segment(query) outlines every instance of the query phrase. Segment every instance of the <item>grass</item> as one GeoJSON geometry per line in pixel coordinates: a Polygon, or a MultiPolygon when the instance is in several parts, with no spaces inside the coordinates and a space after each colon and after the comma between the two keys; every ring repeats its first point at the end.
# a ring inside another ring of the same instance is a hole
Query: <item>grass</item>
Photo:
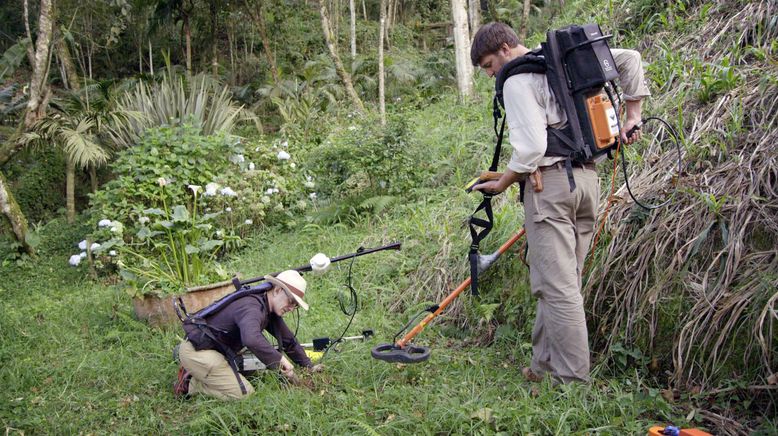
{"type": "MultiPolygon", "coordinates": [[[[134,319],[129,297],[107,285],[88,280],[85,269],[66,267],[66,252],[46,251],[39,259],[5,267],[1,273],[0,359],[5,363],[0,368],[0,424],[9,433],[230,433],[282,432],[306,434],[509,433],[563,434],[596,430],[639,433],[658,420],[683,423],[683,415],[637,375],[597,379],[590,385],[559,386],[526,384],[520,376],[520,367],[528,362],[531,350],[526,333],[506,336],[489,346],[477,346],[472,330],[449,335],[458,328],[433,323],[416,342],[434,347],[430,361],[417,365],[390,364],[370,359],[369,348],[388,340],[407,318],[384,309],[400,283],[392,276],[412,260],[406,252],[385,252],[358,259],[353,270],[361,304],[350,334],[372,327],[378,336],[366,343],[350,342],[325,357],[326,373],[313,376],[314,389],[286,386],[271,372],[254,379],[258,394],[244,401],[224,403],[204,398],[184,402],[174,399],[170,390],[176,369],[170,350],[179,340],[179,328],[154,329],[134,319]]],[[[257,235],[250,248],[229,266],[249,276],[300,265],[318,250],[332,256],[349,252],[377,231],[373,222],[354,228],[320,232],[304,228],[295,233],[257,235]]],[[[309,275],[311,311],[302,315],[299,337],[306,341],[315,336],[336,336],[348,321],[339,312],[335,298],[346,279],[345,265],[340,264],[324,276],[309,275]]],[[[47,231],[62,231],[54,227],[42,231],[45,246],[57,246],[47,231]]]]}
{"type": "MultiPolygon", "coordinates": [[[[40,259],[2,265],[0,285],[0,423],[7,433],[195,433],[520,434],[643,433],[654,423],[706,427],[720,434],[777,433],[775,385],[769,383],[775,360],[775,225],[774,130],[776,89],[774,27],[766,26],[770,2],[718,2],[714,8],[695,2],[666,6],[643,0],[631,9],[623,2],[609,2],[615,22],[646,24],[627,36],[655,64],[648,69],[658,89],[645,112],[660,115],[678,127],[685,147],[687,166],[680,195],[668,209],[652,214],[637,214],[627,202],[616,206],[588,282],[587,302],[595,363],[592,384],[557,387],[524,383],[519,369],[529,361],[534,302],[527,289],[526,271],[513,250],[482,280],[480,301],[464,295],[415,342],[434,347],[430,362],[418,365],[392,365],[370,359],[369,348],[390,338],[413,314],[441,298],[466,275],[467,232],[463,224],[477,201],[457,188],[488,162],[490,146],[489,98],[453,110],[453,97],[407,113],[416,146],[423,147],[434,164],[429,186],[419,188],[415,200],[393,205],[370,219],[350,216],[353,225],[304,225],[282,235],[269,231],[255,236],[228,268],[249,277],[300,265],[320,250],[331,256],[399,240],[404,249],[357,259],[354,280],[360,296],[360,309],[349,335],[371,327],[378,336],[365,343],[348,343],[326,357],[327,372],[313,377],[313,389],[285,386],[270,372],[254,380],[258,395],[241,402],[225,403],[199,398],[189,402],[176,402],[169,391],[176,368],[169,349],[179,341],[180,329],[152,329],[133,319],[130,298],[105,284],[86,279],[86,270],[66,267],[68,248],[85,230],[54,225],[43,227],[40,259]],[[699,34],[719,35],[703,47],[697,43],[699,34]],[[751,16],[736,33],[731,27],[751,16]]],[[[338,335],[348,320],[338,312],[336,296],[344,290],[346,264],[341,264],[325,275],[310,277],[312,310],[302,316],[299,339],[338,335]]],[[[494,232],[482,248],[487,253],[522,224],[514,192],[498,197],[494,232]]],[[[633,182],[640,194],[660,196],[651,180],[658,166],[635,159],[633,182]]],[[[602,14],[594,6],[562,21],[579,22],[602,14]]],[[[486,96],[492,83],[479,76],[476,87],[486,96]]]]}

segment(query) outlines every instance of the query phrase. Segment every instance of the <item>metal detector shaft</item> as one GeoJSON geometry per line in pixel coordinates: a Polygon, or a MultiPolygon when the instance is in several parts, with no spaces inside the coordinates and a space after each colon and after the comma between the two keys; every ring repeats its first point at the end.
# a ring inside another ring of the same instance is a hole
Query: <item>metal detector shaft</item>
{"type": "MultiPolygon", "coordinates": [[[[395,347],[402,348],[406,347],[414,337],[420,333],[423,329],[449,305],[465,290],[470,286],[471,281],[471,277],[468,277],[452,292],[441,302],[436,310],[428,315],[409,332],[395,343],[395,347]]],[[[523,237],[526,231],[522,228],[521,230],[500,246],[495,255],[498,257],[506,251],[522,237],[523,237]]]]}
{"type": "MultiPolygon", "coordinates": [[[[331,264],[341,261],[381,251],[386,250],[399,250],[401,247],[401,242],[396,242],[384,246],[362,250],[354,253],[338,256],[330,259],[331,264]]],[[[244,285],[260,282],[265,280],[265,276],[239,281],[233,278],[233,283],[237,289],[244,285]]],[[[301,273],[306,272],[310,272],[312,268],[311,264],[307,264],[302,266],[292,269],[301,273]]],[[[281,273],[282,271],[272,273],[268,275],[274,276],[274,277],[281,273]]]]}

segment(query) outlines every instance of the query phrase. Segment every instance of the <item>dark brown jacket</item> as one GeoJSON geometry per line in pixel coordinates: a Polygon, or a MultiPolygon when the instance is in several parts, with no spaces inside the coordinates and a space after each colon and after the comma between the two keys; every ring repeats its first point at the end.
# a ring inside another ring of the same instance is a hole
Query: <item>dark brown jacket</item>
{"type": "MultiPolygon", "coordinates": [[[[239,298],[214,315],[209,317],[206,321],[214,335],[222,344],[228,347],[236,354],[245,346],[269,368],[278,368],[282,354],[272,346],[262,333],[265,329],[278,340],[281,349],[297,364],[304,367],[311,367],[312,363],[294,336],[281,317],[269,311],[267,297],[264,293],[239,298]]],[[[212,339],[208,337],[195,325],[186,323],[184,327],[187,337],[196,350],[213,349],[221,352],[220,348],[212,339]]]]}

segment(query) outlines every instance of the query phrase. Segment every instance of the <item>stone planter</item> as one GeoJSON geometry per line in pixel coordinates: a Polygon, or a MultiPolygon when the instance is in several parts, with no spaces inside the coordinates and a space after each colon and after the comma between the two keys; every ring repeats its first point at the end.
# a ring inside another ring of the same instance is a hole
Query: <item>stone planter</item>
{"type": "MultiPolygon", "coordinates": [[[[153,326],[159,326],[176,322],[180,322],[175,313],[173,302],[179,295],[163,297],[159,297],[152,294],[147,294],[141,297],[134,297],[133,302],[134,310],[137,318],[146,321],[153,326]]],[[[232,280],[220,282],[186,289],[186,294],[180,295],[189,314],[196,312],[217,300],[235,291],[232,280]]]]}

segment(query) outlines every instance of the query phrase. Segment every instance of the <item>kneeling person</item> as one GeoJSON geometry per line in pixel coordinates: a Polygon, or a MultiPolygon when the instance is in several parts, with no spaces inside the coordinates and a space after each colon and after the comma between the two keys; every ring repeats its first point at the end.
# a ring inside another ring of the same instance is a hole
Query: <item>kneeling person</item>
{"type": "Polygon", "coordinates": [[[275,277],[266,275],[265,279],[273,285],[272,289],[264,293],[245,296],[230,303],[223,309],[206,319],[207,327],[202,327],[190,322],[184,324],[186,338],[179,348],[180,364],[179,377],[174,390],[177,395],[205,394],[223,399],[238,399],[254,393],[254,389],[245,377],[238,372],[234,358],[245,346],[270,369],[279,369],[283,375],[290,379],[295,380],[294,367],[282,353],[271,345],[261,332],[265,329],[276,338],[282,351],[295,363],[306,368],[317,369],[321,366],[313,367],[311,361],[281,317],[299,307],[309,310],[304,299],[307,283],[296,270],[287,270],[275,277]]]}

